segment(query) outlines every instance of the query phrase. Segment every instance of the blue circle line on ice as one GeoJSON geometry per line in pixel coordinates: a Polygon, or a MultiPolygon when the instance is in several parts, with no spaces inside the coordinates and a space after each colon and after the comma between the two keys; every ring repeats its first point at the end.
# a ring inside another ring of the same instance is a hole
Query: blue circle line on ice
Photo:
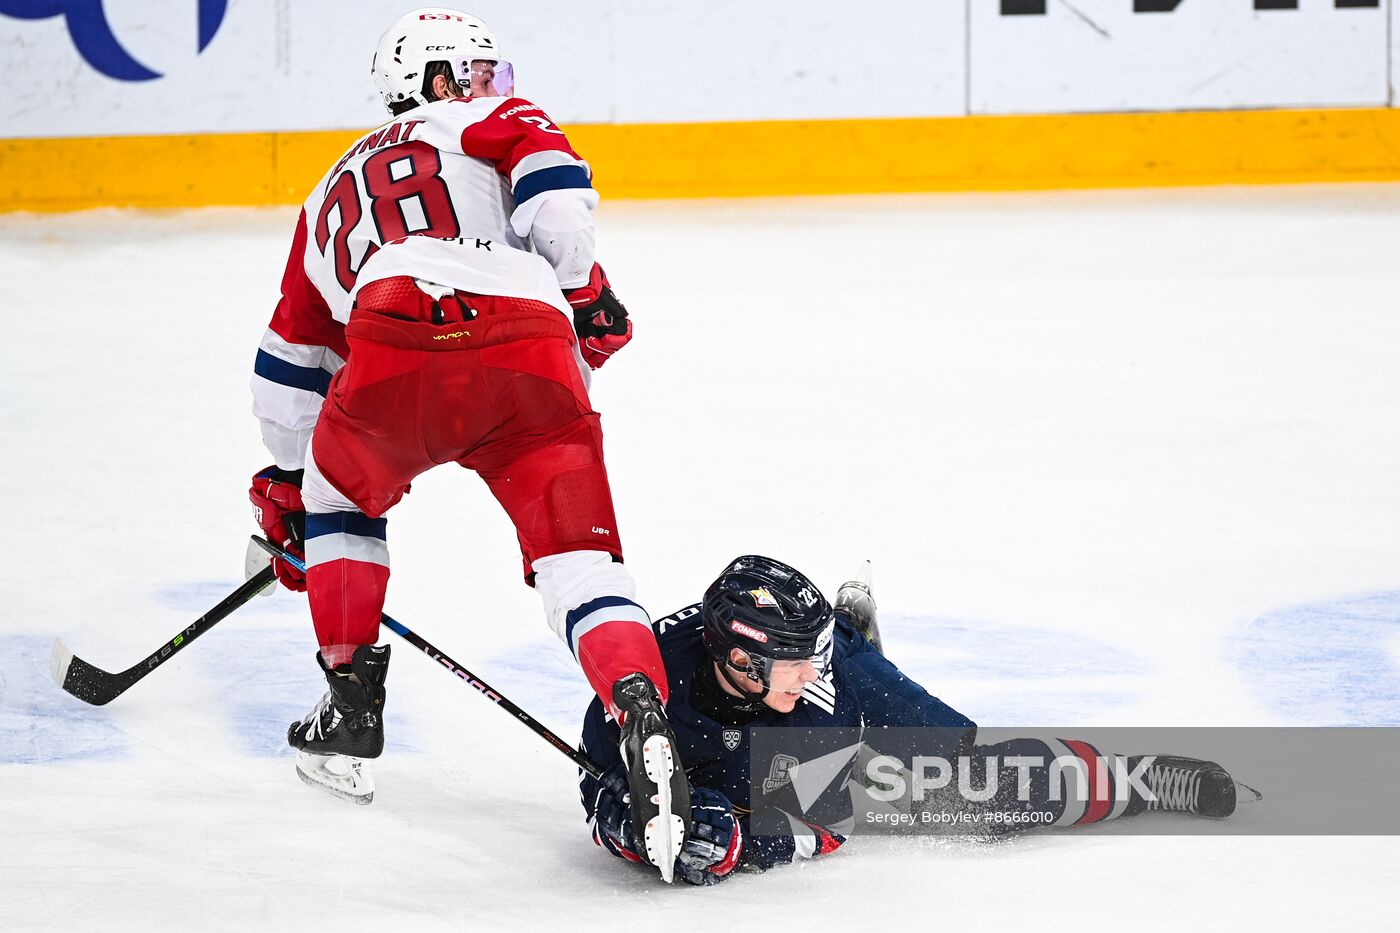
{"type": "MultiPolygon", "coordinates": [[[[1022,625],[1003,625],[978,620],[890,615],[880,621],[888,657],[905,673],[942,701],[984,725],[1058,725],[1079,721],[1096,710],[1136,704],[1140,695],[1133,684],[1122,684],[1122,678],[1147,677],[1150,667],[1133,652],[1085,635],[1022,625]],[[979,691],[965,695],[945,682],[950,678],[979,680],[979,691]],[[1053,681],[1073,684],[1059,689],[1053,681]]],[[[483,660],[481,670],[495,687],[512,696],[528,696],[532,713],[549,722],[562,736],[577,728],[593,695],[577,665],[557,640],[542,636],[528,646],[499,652],[483,660]]]]}
{"type": "MultiPolygon", "coordinates": [[[[240,581],[231,580],[191,581],[163,587],[154,592],[154,598],[159,606],[188,614],[191,622],[216,605],[238,586],[240,581]]],[[[294,615],[303,620],[309,631],[309,615],[304,597],[286,590],[279,585],[269,595],[255,597],[236,611],[234,617],[278,615],[294,615]]]]}
{"type": "MultiPolygon", "coordinates": [[[[289,618],[285,627],[272,628],[262,624],[255,628],[234,627],[208,635],[209,642],[200,662],[206,679],[227,686],[208,714],[228,726],[243,752],[255,757],[291,759],[294,753],[287,744],[287,726],[303,717],[317,702],[328,686],[316,662],[316,639],[308,614],[301,617],[289,618]]],[[[417,715],[412,709],[391,707],[386,714],[386,751],[395,755],[419,751],[423,746],[415,740],[417,715]]],[[[386,633],[381,642],[393,637],[386,633]]]]}
{"type": "Polygon", "coordinates": [[[1400,726],[1400,667],[1395,656],[1400,645],[1400,589],[1321,600],[1271,611],[1250,622],[1232,641],[1233,656],[1244,680],[1273,711],[1295,725],[1400,726]]]}
{"type": "MultiPolygon", "coordinates": [[[[1122,678],[1148,678],[1151,666],[1133,651],[1083,633],[976,619],[889,615],[880,621],[890,659],[929,692],[983,725],[1056,725],[1079,721],[1095,710],[1128,706],[1141,698],[1137,685],[1122,678]],[[944,681],[976,679],[979,690],[964,694],[944,681]]],[[[284,741],[273,727],[290,711],[298,719],[315,698],[314,637],[304,599],[278,588],[272,597],[255,599],[239,610],[238,615],[259,617],[259,626],[276,644],[244,642],[242,635],[210,634],[209,639],[226,637],[231,641],[220,653],[220,678],[245,673],[258,688],[255,700],[244,696],[233,704],[234,725],[249,752],[266,755],[280,754],[284,741]],[[288,628],[270,632],[263,626],[277,615],[285,615],[288,628]]],[[[553,637],[543,635],[528,645],[499,651],[481,660],[479,672],[508,696],[530,696],[529,710],[563,735],[578,727],[593,693],[568,651],[553,637]]],[[[189,581],[156,591],[157,604],[197,617],[237,585],[231,581],[189,581]]],[[[406,747],[414,747],[411,735],[398,737],[406,747]]]]}
{"type": "Polygon", "coordinates": [[[45,764],[84,760],[101,760],[127,757],[131,740],[112,722],[110,712],[104,708],[90,706],[62,691],[49,676],[47,660],[51,647],[50,636],[25,634],[0,636],[0,764],[45,764]]]}
{"type": "Polygon", "coordinates": [[[1123,678],[1148,679],[1150,664],[1130,650],[1079,632],[953,617],[890,615],[879,621],[888,658],[933,695],[982,725],[1059,725],[1081,721],[1098,710],[1130,706],[1139,700],[1140,692],[1131,681],[1124,685],[1123,678]],[[961,692],[945,682],[951,679],[976,682],[978,689],[961,692]]]}
{"type": "MultiPolygon", "coordinates": [[[[102,0],[0,0],[0,14],[20,19],[39,20],[63,16],[74,47],[90,66],[110,78],[125,81],[149,81],[163,76],[136,59],[119,41],[105,15],[102,0]]],[[[198,51],[202,53],[212,40],[222,24],[227,11],[228,0],[198,0],[198,51]]]]}
{"type": "MultiPolygon", "coordinates": [[[[268,597],[255,597],[203,638],[210,642],[192,650],[210,682],[229,685],[213,714],[226,721],[243,752],[258,757],[284,758],[292,754],[286,742],[287,725],[302,718],[326,690],[326,682],[316,663],[316,637],[305,598],[277,586],[268,597]]],[[[156,589],[153,595],[156,604],[194,620],[239,585],[233,580],[193,580],[156,589]]],[[[389,712],[385,747],[394,754],[420,750],[414,716],[408,709],[389,712]]],[[[379,641],[392,643],[396,638],[385,629],[379,641]]]]}
{"type": "MultiPolygon", "coordinates": [[[[1149,666],[1132,652],[1087,636],[1025,626],[923,616],[890,616],[880,622],[889,659],[930,693],[984,726],[1058,725],[1080,720],[1095,710],[1130,705],[1138,700],[1139,693],[1116,682],[1112,686],[1095,681],[1107,677],[1143,677],[1149,666]],[[972,695],[961,695],[941,680],[975,678],[995,693],[981,689],[972,695]]],[[[548,721],[562,735],[577,729],[594,694],[567,650],[551,637],[540,637],[527,645],[495,654],[482,662],[482,672],[495,687],[509,696],[529,696],[531,712],[548,721]]]]}

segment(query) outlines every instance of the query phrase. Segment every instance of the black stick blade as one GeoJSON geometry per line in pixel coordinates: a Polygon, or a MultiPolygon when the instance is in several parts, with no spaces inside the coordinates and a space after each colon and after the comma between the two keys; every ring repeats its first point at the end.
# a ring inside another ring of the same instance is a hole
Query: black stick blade
{"type": "Polygon", "coordinates": [[[116,674],[105,671],[77,657],[59,640],[55,642],[51,658],[51,674],[62,689],[81,700],[94,705],[104,705],[110,702],[259,593],[276,584],[276,574],[270,563],[247,580],[210,610],[137,665],[116,674]]]}
{"type": "Polygon", "coordinates": [[[61,640],[55,640],[51,657],[51,672],[55,681],[65,691],[83,701],[93,705],[105,705],[117,697],[122,691],[116,676],[93,665],[74,655],[61,640]]]}

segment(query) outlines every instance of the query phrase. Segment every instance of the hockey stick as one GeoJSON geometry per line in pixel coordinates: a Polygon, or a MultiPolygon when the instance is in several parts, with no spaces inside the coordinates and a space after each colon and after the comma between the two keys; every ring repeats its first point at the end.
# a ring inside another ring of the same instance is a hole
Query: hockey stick
{"type": "MultiPolygon", "coordinates": [[[[514,703],[467,669],[406,626],[386,614],[381,614],[381,622],[401,637],[510,714],[572,760],[580,768],[596,779],[601,779],[604,770],[580,751],[574,748],[514,703]]],[[[305,562],[255,534],[251,539],[269,554],[283,560],[300,570],[305,571],[305,562]]]]}
{"type": "Polygon", "coordinates": [[[272,567],[268,566],[246,581],[214,607],[152,654],[148,659],[118,674],[105,671],[74,655],[60,639],[55,640],[51,657],[51,674],[63,690],[83,701],[95,705],[105,705],[127,690],[176,653],[247,602],[265,588],[275,582],[276,576],[272,567]]]}

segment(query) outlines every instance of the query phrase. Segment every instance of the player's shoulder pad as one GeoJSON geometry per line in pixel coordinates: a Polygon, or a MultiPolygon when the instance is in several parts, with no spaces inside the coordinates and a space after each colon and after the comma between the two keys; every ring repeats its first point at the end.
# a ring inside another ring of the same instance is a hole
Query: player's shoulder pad
{"type": "Polygon", "coordinates": [[[544,114],[543,107],[525,98],[512,96],[505,98],[479,98],[468,101],[468,103],[479,103],[489,109],[490,119],[503,120],[509,120],[531,114],[540,115],[544,114]]]}
{"type": "Polygon", "coordinates": [[[407,115],[418,113],[435,116],[448,122],[461,121],[470,126],[498,124],[521,115],[541,112],[538,106],[524,99],[515,97],[489,97],[469,98],[464,97],[438,100],[411,111],[407,115]]]}
{"type": "Polygon", "coordinates": [[[653,628],[659,638],[678,632],[701,628],[703,624],[703,619],[701,611],[701,603],[697,602],[653,621],[653,628]]]}

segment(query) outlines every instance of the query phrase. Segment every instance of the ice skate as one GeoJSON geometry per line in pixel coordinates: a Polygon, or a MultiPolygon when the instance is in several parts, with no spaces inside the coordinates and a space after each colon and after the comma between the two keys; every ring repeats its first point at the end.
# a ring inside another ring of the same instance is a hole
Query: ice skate
{"type": "MultiPolygon", "coordinates": [[[[1146,811],[1177,812],[1190,813],[1213,818],[1226,818],[1234,812],[1237,801],[1236,784],[1228,772],[1215,762],[1179,756],[1158,755],[1148,769],[1144,779],[1155,798],[1147,800],[1146,811]]],[[[1136,766],[1136,761],[1130,759],[1130,766],[1136,766]]]]}
{"type": "Polygon", "coordinates": [[[375,789],[371,761],[382,753],[384,740],[382,713],[385,696],[384,686],[390,650],[388,646],[363,645],[356,649],[351,664],[329,668],[318,651],[317,658],[327,678],[329,688],[317,705],[303,720],[290,724],[287,743],[298,750],[296,768],[299,777],[307,784],[323,788],[341,797],[362,805],[372,802],[375,789]]]}
{"type": "Polygon", "coordinates": [[[876,604],[873,598],[871,584],[872,574],[871,563],[867,559],[862,565],[855,578],[841,585],[837,592],[834,609],[848,615],[858,632],[870,642],[879,653],[884,654],[876,616],[876,604]]]}
{"type": "Polygon", "coordinates": [[[621,754],[627,768],[634,835],[648,862],[658,868],[664,881],[672,883],[675,861],[685,843],[690,817],[690,789],[678,751],[678,747],[656,688],[644,674],[634,673],[617,681],[613,688],[613,700],[625,717],[621,726],[621,754]]]}

